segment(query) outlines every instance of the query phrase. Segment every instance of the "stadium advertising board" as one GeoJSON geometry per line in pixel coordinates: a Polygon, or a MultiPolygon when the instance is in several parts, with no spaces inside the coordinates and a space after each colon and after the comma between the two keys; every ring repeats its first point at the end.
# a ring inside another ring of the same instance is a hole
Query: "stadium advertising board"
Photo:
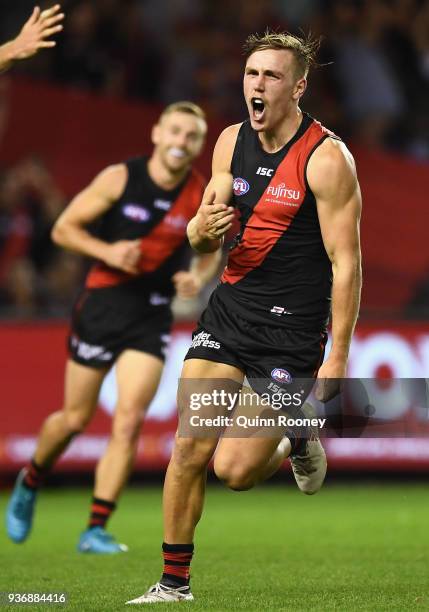
{"type": "MultiPolygon", "coordinates": [[[[429,326],[400,323],[386,327],[361,326],[355,335],[350,356],[349,376],[364,379],[379,379],[376,390],[382,404],[389,409],[392,422],[391,435],[380,438],[371,436],[348,438],[344,432],[324,439],[330,468],[360,470],[390,469],[395,470],[424,470],[429,468],[429,422],[427,414],[420,404],[402,393],[399,379],[424,379],[429,376],[429,326]],[[404,435],[404,423],[410,434],[404,435]]],[[[0,468],[4,471],[17,469],[31,456],[40,424],[51,411],[61,405],[66,328],[63,324],[2,326],[1,378],[3,417],[0,426],[0,468]]],[[[172,344],[159,390],[152,404],[139,441],[137,460],[137,468],[144,470],[163,469],[169,460],[176,423],[176,389],[182,361],[190,340],[191,326],[175,325],[172,344]]],[[[58,470],[91,469],[107,444],[116,395],[115,378],[113,370],[106,379],[101,391],[98,413],[84,434],[75,439],[58,464],[58,470]]]]}

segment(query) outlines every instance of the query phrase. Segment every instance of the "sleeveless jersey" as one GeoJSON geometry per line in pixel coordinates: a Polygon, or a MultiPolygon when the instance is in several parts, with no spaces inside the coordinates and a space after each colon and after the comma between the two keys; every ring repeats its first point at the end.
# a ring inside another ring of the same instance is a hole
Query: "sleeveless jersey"
{"type": "Polygon", "coordinates": [[[140,272],[137,277],[110,267],[102,262],[96,262],[89,271],[85,284],[88,289],[115,287],[125,290],[138,291],[156,290],[166,295],[172,295],[174,291],[171,277],[183,266],[183,258],[188,246],[186,231],[187,224],[195,214],[201,202],[204,189],[204,180],[193,168],[182,183],[172,190],[165,190],[155,184],[150,177],[147,168],[148,157],[140,157],[126,162],[128,173],[128,180],[122,195],[100,220],[96,232],[99,238],[110,243],[122,240],[140,239],[142,255],[140,263],[140,272]]]}
{"type": "Polygon", "coordinates": [[[240,212],[240,231],[232,246],[217,294],[229,307],[237,309],[247,320],[298,329],[319,330],[325,328],[329,317],[332,280],[332,267],[323,244],[315,200],[307,182],[306,171],[310,156],[326,137],[337,137],[305,113],[296,135],[278,152],[270,154],[263,150],[256,132],[252,129],[249,121],[245,121],[240,128],[232,159],[231,170],[233,177],[233,202],[240,212]]]}

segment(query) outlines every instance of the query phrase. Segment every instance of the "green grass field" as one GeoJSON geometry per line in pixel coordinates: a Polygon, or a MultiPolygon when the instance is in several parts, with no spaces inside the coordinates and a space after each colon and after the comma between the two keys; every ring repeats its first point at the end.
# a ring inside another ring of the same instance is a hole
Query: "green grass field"
{"type": "MultiPolygon", "coordinates": [[[[180,604],[193,610],[248,610],[328,611],[429,610],[429,487],[421,485],[377,485],[330,486],[314,497],[305,497],[290,486],[262,487],[246,493],[234,493],[215,487],[209,487],[204,516],[199,526],[192,572],[192,583],[195,602],[180,604]]],[[[95,612],[125,610],[124,602],[143,593],[160,576],[161,508],[161,487],[129,489],[123,496],[119,509],[110,524],[111,531],[131,548],[130,553],[112,557],[83,556],[75,552],[77,537],[86,521],[90,491],[81,489],[47,490],[40,495],[33,534],[25,544],[16,545],[8,541],[3,528],[0,537],[0,591],[37,592],[68,592],[69,602],[66,606],[4,606],[0,609],[48,610],[62,608],[95,612]]],[[[8,496],[3,492],[0,497],[0,506],[3,514],[8,496]]],[[[173,604],[156,605],[159,610],[170,609],[173,604]]]]}

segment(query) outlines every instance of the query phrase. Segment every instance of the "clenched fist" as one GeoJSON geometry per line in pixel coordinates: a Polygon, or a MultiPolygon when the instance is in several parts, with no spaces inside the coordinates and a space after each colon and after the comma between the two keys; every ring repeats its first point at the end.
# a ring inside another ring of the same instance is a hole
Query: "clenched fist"
{"type": "Polygon", "coordinates": [[[202,282],[197,274],[193,272],[187,271],[180,271],[173,275],[172,279],[175,286],[176,293],[179,298],[186,299],[190,299],[196,297],[199,293],[202,287],[202,282]]]}
{"type": "Polygon", "coordinates": [[[121,270],[129,274],[137,275],[139,271],[139,264],[142,254],[140,246],[140,240],[121,240],[108,245],[104,259],[104,261],[107,265],[121,270]]]}

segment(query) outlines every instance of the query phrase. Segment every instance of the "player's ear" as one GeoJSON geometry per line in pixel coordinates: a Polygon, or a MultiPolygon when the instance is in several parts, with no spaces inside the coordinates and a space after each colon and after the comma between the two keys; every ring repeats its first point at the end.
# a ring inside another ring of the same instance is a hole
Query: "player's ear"
{"type": "Polygon", "coordinates": [[[305,77],[301,77],[295,84],[294,90],[293,93],[293,97],[294,99],[299,100],[303,95],[307,87],[307,80],[305,77]]]}
{"type": "Polygon", "coordinates": [[[160,137],[160,127],[158,123],[152,127],[151,136],[152,144],[156,146],[158,143],[159,145],[160,137]]]}

